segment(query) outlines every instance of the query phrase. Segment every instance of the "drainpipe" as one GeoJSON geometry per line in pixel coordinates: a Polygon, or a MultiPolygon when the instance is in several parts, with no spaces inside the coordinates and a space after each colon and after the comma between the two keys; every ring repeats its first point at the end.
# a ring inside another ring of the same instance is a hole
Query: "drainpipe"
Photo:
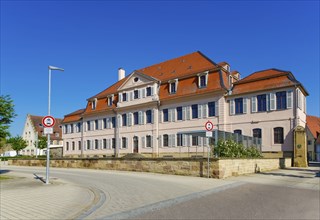
{"type": "Polygon", "coordinates": [[[83,136],[84,132],[84,123],[83,118],[82,116],[81,123],[81,158],[83,158],[84,144],[84,140],[83,136]]]}

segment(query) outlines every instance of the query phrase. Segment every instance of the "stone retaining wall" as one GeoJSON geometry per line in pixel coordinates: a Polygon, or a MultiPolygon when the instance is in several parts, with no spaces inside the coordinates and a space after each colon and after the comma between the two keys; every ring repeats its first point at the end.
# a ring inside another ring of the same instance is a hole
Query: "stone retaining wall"
{"type": "MultiPolygon", "coordinates": [[[[161,158],[126,159],[116,158],[111,159],[91,158],[89,159],[53,159],[49,162],[51,167],[76,168],[101,169],[106,170],[134,171],[143,172],[148,172],[179,175],[195,176],[200,177],[207,177],[207,160],[201,158],[193,159],[187,158],[183,159],[161,158]]],[[[223,179],[231,176],[235,176],[277,169],[287,167],[291,167],[291,158],[286,158],[284,159],[222,159],[210,161],[210,177],[223,179]]],[[[34,160],[36,159],[14,159],[9,161],[9,165],[28,166],[46,166],[46,160],[42,159],[34,160]]]]}

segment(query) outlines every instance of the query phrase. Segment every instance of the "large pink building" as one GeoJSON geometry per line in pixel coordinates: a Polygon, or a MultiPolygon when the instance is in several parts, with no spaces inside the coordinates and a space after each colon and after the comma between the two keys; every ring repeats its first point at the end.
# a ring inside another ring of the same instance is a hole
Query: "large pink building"
{"type": "Polygon", "coordinates": [[[227,62],[216,63],[199,51],[134,71],[126,77],[123,68],[118,69],[118,81],[108,88],[88,99],[85,108],[66,115],[63,120],[64,156],[88,156],[123,155],[129,153],[141,153],[157,157],[166,154],[198,152],[206,152],[208,142],[207,138],[184,135],[180,133],[204,130],[204,125],[208,120],[214,123],[216,129],[261,138],[263,152],[277,152],[283,154],[292,155],[293,149],[293,129],[298,125],[305,127],[306,121],[306,98],[308,94],[300,82],[296,80],[291,72],[275,69],[270,69],[256,72],[240,80],[239,72],[230,70],[230,66],[227,62]]]}

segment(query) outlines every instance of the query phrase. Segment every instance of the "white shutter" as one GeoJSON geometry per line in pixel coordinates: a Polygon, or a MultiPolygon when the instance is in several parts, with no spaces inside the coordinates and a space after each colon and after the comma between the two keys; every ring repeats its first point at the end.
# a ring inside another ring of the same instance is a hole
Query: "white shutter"
{"type": "Polygon", "coordinates": [[[276,108],[276,106],[275,93],[270,93],[270,110],[275,110],[276,108]]]}
{"type": "Polygon", "coordinates": [[[163,111],[161,110],[159,110],[159,123],[162,123],[163,121],[163,111]]]}
{"type": "Polygon", "coordinates": [[[110,129],[111,127],[111,125],[110,118],[107,118],[107,129],[110,129]]]}
{"type": "Polygon", "coordinates": [[[111,148],[110,143],[110,139],[107,139],[106,143],[107,145],[107,149],[110,149],[111,148]]]}
{"type": "Polygon", "coordinates": [[[141,89],[139,89],[138,92],[138,99],[142,98],[141,97],[141,89]]]}
{"type": "Polygon", "coordinates": [[[292,96],[293,92],[291,91],[287,91],[287,92],[286,96],[287,94],[286,98],[287,98],[286,102],[287,106],[286,106],[288,109],[293,107],[292,102],[292,96]]]}
{"type": "Polygon", "coordinates": [[[83,141],[83,149],[86,150],[87,150],[87,141],[85,141],[87,140],[83,141]]]}
{"type": "Polygon", "coordinates": [[[187,144],[187,135],[183,134],[182,135],[182,146],[184,146],[184,148],[187,144]]]}
{"type": "Polygon", "coordinates": [[[168,121],[171,122],[172,120],[172,109],[168,109],[168,121]]]}
{"type": "Polygon", "coordinates": [[[122,102],[122,93],[120,93],[118,94],[119,98],[119,102],[122,102]]]}
{"type": "Polygon", "coordinates": [[[205,142],[203,144],[206,148],[208,146],[209,142],[209,138],[205,137],[204,137],[203,141],[205,142]]]}
{"type": "Polygon", "coordinates": [[[198,118],[202,118],[202,106],[200,103],[198,106],[198,118]]]}
{"type": "Polygon", "coordinates": [[[172,141],[173,143],[172,136],[171,134],[168,134],[168,146],[171,147],[172,147],[173,144],[172,141]]]}
{"type": "Polygon", "coordinates": [[[215,116],[219,116],[219,102],[217,101],[215,101],[215,116]]]}
{"type": "Polygon", "coordinates": [[[234,115],[235,113],[235,107],[234,109],[235,105],[234,107],[235,104],[234,99],[231,99],[229,105],[230,115],[234,115]]]}
{"type": "Polygon", "coordinates": [[[130,113],[132,112],[128,113],[128,126],[132,126],[132,113],[130,113]]]}
{"type": "Polygon", "coordinates": [[[182,107],[182,120],[185,121],[186,119],[186,107],[182,107]]]}
{"type": "Polygon", "coordinates": [[[133,92],[132,90],[129,94],[130,101],[134,100],[133,99],[133,92]]]}
{"type": "Polygon", "coordinates": [[[257,98],[258,97],[254,96],[252,97],[251,98],[251,111],[252,113],[257,112],[257,98]]]}
{"type": "Polygon", "coordinates": [[[243,98],[243,113],[246,114],[247,112],[247,98],[243,98]]]}
{"type": "Polygon", "coordinates": [[[154,110],[155,112],[154,108],[152,111],[151,109],[151,122],[153,125],[154,121],[154,110]]]}
{"type": "Polygon", "coordinates": [[[191,143],[190,139],[193,137],[191,135],[187,135],[187,146],[190,147],[191,146],[190,142],[191,143]]]}
{"type": "Polygon", "coordinates": [[[142,147],[145,148],[146,146],[146,137],[144,136],[143,135],[141,139],[142,145],[142,147]]]}
{"type": "Polygon", "coordinates": [[[138,114],[138,124],[141,125],[142,123],[142,111],[139,111],[138,114]]]}
{"type": "Polygon", "coordinates": [[[190,106],[187,106],[186,109],[186,119],[189,120],[190,120],[190,106]]]}
{"type": "Polygon", "coordinates": [[[172,147],[174,147],[176,146],[176,135],[174,134],[171,135],[171,139],[172,143],[171,141],[172,147]]]}
{"type": "Polygon", "coordinates": [[[103,148],[102,144],[102,140],[99,140],[99,145],[98,149],[102,149],[103,148]]]}
{"type": "Polygon", "coordinates": [[[208,116],[208,105],[207,104],[203,104],[202,108],[202,112],[203,118],[207,118],[208,116]]]}
{"type": "Polygon", "coordinates": [[[203,137],[198,136],[198,146],[201,146],[202,148],[203,144],[203,137]]]}
{"type": "Polygon", "coordinates": [[[151,136],[151,148],[153,148],[153,136],[151,136]]]}
{"type": "Polygon", "coordinates": [[[172,109],[171,110],[171,116],[172,120],[170,121],[175,122],[176,120],[176,113],[175,115],[176,109],[174,108],[172,109]]]}
{"type": "Polygon", "coordinates": [[[117,118],[117,123],[118,127],[122,127],[122,119],[121,115],[118,115],[117,118]]]}
{"type": "Polygon", "coordinates": [[[152,86],[151,89],[151,96],[155,95],[154,94],[154,86],[152,86]]]}
{"type": "Polygon", "coordinates": [[[162,147],[162,135],[159,135],[159,147],[162,147]]]}
{"type": "Polygon", "coordinates": [[[146,88],[142,89],[142,98],[145,98],[146,96],[146,89],[144,89],[146,88]]]}
{"type": "Polygon", "coordinates": [[[90,146],[91,144],[90,149],[94,149],[94,147],[95,141],[93,140],[91,140],[91,142],[90,146]]]}

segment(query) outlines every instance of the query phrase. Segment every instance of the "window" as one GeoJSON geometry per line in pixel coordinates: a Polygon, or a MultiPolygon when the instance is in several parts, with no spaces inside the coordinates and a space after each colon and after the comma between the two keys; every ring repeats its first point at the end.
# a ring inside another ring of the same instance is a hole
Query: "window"
{"type": "Polygon", "coordinates": [[[91,125],[90,121],[87,121],[87,130],[90,131],[91,129],[91,125]]]}
{"type": "Polygon", "coordinates": [[[95,149],[98,149],[99,147],[99,143],[97,142],[99,142],[96,138],[95,140],[95,149]]]}
{"type": "Polygon", "coordinates": [[[264,95],[259,95],[257,96],[258,112],[268,111],[267,110],[267,101],[266,94],[262,94],[264,95]]]}
{"type": "Polygon", "coordinates": [[[194,105],[192,105],[192,119],[198,118],[198,105],[196,104],[194,105]]]}
{"type": "Polygon", "coordinates": [[[69,125],[70,129],[70,133],[73,133],[73,125],[71,125],[73,124],[69,125]]]}
{"type": "Polygon", "coordinates": [[[136,76],[134,79],[134,82],[138,82],[139,80],[138,76],[137,78],[136,76]]]}
{"type": "Polygon", "coordinates": [[[73,140],[72,145],[72,149],[74,152],[75,148],[75,142],[73,140]]]}
{"type": "Polygon", "coordinates": [[[59,133],[57,131],[55,134],[55,137],[59,137],[59,133]]]}
{"type": "Polygon", "coordinates": [[[77,128],[76,128],[78,133],[81,132],[81,123],[77,123],[77,128]]]}
{"type": "Polygon", "coordinates": [[[138,90],[134,90],[134,99],[138,99],[139,97],[139,91],[138,90]]]}
{"type": "Polygon", "coordinates": [[[122,93],[122,101],[127,101],[127,93],[122,93]]]}
{"type": "Polygon", "coordinates": [[[95,120],[95,130],[98,130],[99,128],[99,124],[98,120],[95,120]]]}
{"type": "Polygon", "coordinates": [[[103,149],[106,149],[107,147],[107,139],[103,139],[103,149]]]}
{"type": "Polygon", "coordinates": [[[182,107],[177,107],[177,120],[182,120],[182,115],[183,115],[182,111],[182,107]]]}
{"type": "Polygon", "coordinates": [[[81,150],[81,141],[78,141],[78,150],[81,150]]]}
{"type": "Polygon", "coordinates": [[[182,139],[183,140],[182,134],[178,134],[176,135],[177,137],[177,146],[183,146],[183,145],[182,139]]]}
{"type": "Polygon", "coordinates": [[[151,87],[147,87],[146,90],[146,96],[151,96],[151,87]]]}
{"type": "Polygon", "coordinates": [[[278,127],[274,128],[274,144],[283,144],[284,142],[283,132],[283,128],[281,127],[278,127]]]}
{"type": "Polygon", "coordinates": [[[97,99],[96,99],[92,101],[91,104],[92,110],[95,110],[96,109],[97,99]]]}
{"type": "Polygon", "coordinates": [[[152,114],[151,110],[147,110],[146,113],[146,123],[152,123],[152,114]]]}
{"type": "Polygon", "coordinates": [[[107,127],[107,119],[105,117],[103,120],[103,128],[106,129],[107,127]]]}
{"type": "Polygon", "coordinates": [[[150,147],[152,147],[151,144],[151,137],[152,136],[148,135],[146,137],[146,147],[152,148],[150,147]]]}
{"type": "Polygon", "coordinates": [[[169,138],[167,134],[163,135],[163,145],[164,147],[168,147],[169,145],[169,138]]]}
{"type": "Polygon", "coordinates": [[[175,94],[176,92],[176,83],[174,82],[172,83],[170,83],[170,94],[175,94]]]}
{"type": "Polygon", "coordinates": [[[122,137],[122,148],[127,148],[127,138],[126,137],[122,137]]]}
{"type": "Polygon", "coordinates": [[[242,135],[242,130],[238,129],[233,131],[235,132],[233,133],[240,135],[242,135]]]}
{"type": "Polygon", "coordinates": [[[115,149],[116,147],[116,139],[114,138],[112,138],[112,148],[115,149]]]}
{"type": "Polygon", "coordinates": [[[168,122],[169,117],[168,114],[168,109],[163,109],[163,120],[164,122],[168,122]]]}
{"type": "Polygon", "coordinates": [[[112,127],[115,128],[116,126],[116,117],[112,117],[112,127]]]}
{"type": "Polygon", "coordinates": [[[122,126],[127,126],[127,114],[122,114],[122,126]]]}
{"type": "Polygon", "coordinates": [[[87,149],[91,149],[91,141],[89,140],[87,140],[87,149]]]}
{"type": "Polygon", "coordinates": [[[215,116],[215,102],[209,102],[208,105],[209,117],[215,116]]]}
{"type": "Polygon", "coordinates": [[[243,98],[237,98],[233,101],[235,101],[235,114],[242,114],[243,112],[243,98]]]}
{"type": "Polygon", "coordinates": [[[199,88],[203,88],[207,86],[207,74],[202,74],[198,76],[199,83],[198,81],[199,85],[198,83],[199,88]]]}
{"type": "Polygon", "coordinates": [[[257,128],[255,129],[253,129],[253,137],[257,138],[261,138],[262,136],[261,132],[262,134],[261,129],[257,128]]]}
{"type": "Polygon", "coordinates": [[[66,142],[66,151],[69,151],[69,142],[66,142]]]}
{"type": "Polygon", "coordinates": [[[113,100],[113,96],[109,96],[108,99],[108,106],[112,106],[113,100]]]}
{"type": "Polygon", "coordinates": [[[139,124],[139,113],[138,112],[134,112],[133,114],[134,118],[134,124],[137,125],[139,124]]]}
{"type": "Polygon", "coordinates": [[[192,136],[192,146],[198,146],[198,136],[192,136]]]}
{"type": "Polygon", "coordinates": [[[277,92],[276,95],[277,106],[277,110],[286,109],[286,91],[281,91],[283,92],[277,92]]]}

